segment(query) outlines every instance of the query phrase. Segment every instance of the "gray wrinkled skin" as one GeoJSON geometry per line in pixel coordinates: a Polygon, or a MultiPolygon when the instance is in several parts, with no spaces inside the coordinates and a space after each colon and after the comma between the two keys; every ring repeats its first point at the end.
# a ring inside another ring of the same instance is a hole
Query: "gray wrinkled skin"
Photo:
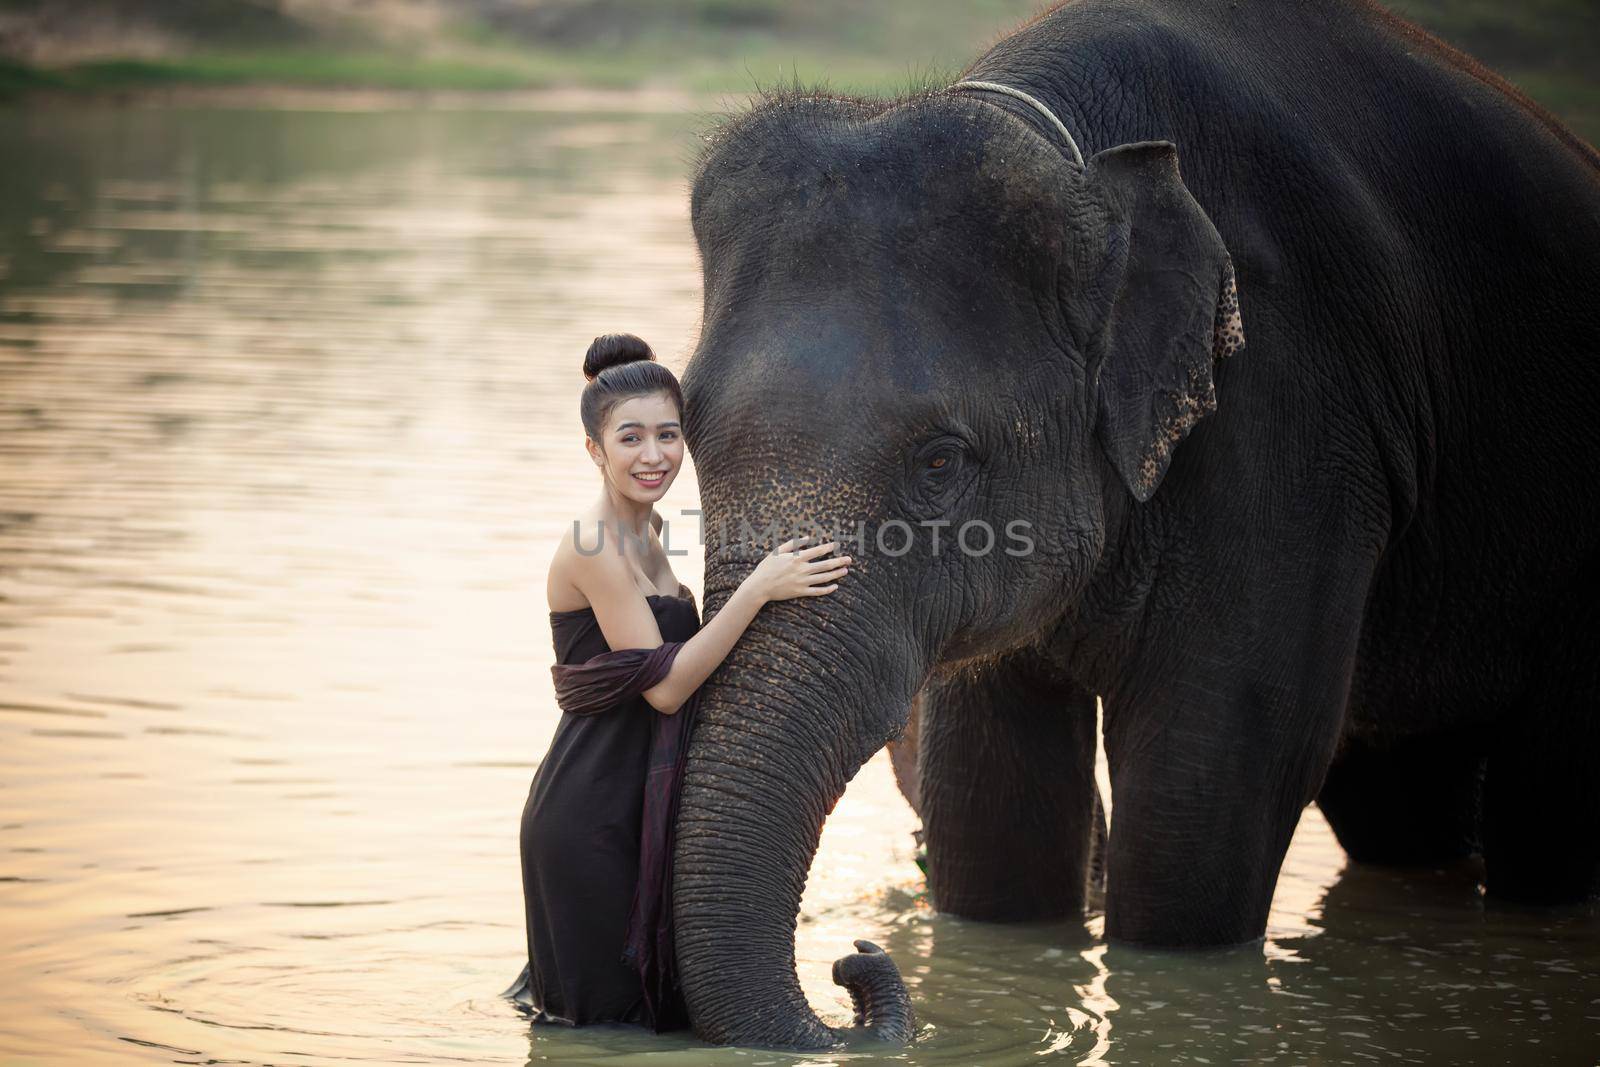
{"type": "MultiPolygon", "coordinates": [[[[1108,939],[1169,947],[1237,944],[1261,936],[1282,856],[1303,806],[1317,798],[1350,853],[1398,862],[1483,847],[1491,892],[1524,899],[1571,899],[1600,859],[1600,804],[1580,770],[1600,754],[1593,659],[1600,619],[1572,590],[1589,587],[1600,518],[1591,493],[1600,327],[1600,162],[1580,142],[1409,30],[1366,6],[1079,0],[1029,23],[963,72],[1038,95],[1075,133],[1088,164],[1079,170],[1030,108],[993,93],[927,91],[899,101],[862,102],[805,92],[774,93],[715,133],[697,166],[691,207],[706,291],[701,336],[682,383],[708,532],[706,606],[709,618],[778,539],[764,524],[869,531],[837,593],[767,605],[705,688],[678,821],[674,901],[680,969],[697,1032],[711,1041],[819,1049],[842,1039],[808,1007],[795,975],[794,922],[824,820],[852,775],[920,709],[917,765],[934,905],[976,920],[1060,919],[1081,913],[1102,823],[1093,790],[1094,696],[1102,698],[1116,820],[1103,850],[1108,939]],[[989,553],[952,551],[956,530],[979,519],[1000,535],[989,553]],[[872,532],[897,519],[917,532],[903,555],[877,550],[872,532]],[[1557,803],[1584,834],[1559,840],[1539,810],[1557,803]],[[1030,551],[1007,553],[1011,521],[1027,520],[1030,551]],[[1399,783],[1429,782],[1422,802],[1399,783]]],[[[839,964],[863,1026],[897,1041],[913,1036],[908,998],[885,956],[839,964]]]]}

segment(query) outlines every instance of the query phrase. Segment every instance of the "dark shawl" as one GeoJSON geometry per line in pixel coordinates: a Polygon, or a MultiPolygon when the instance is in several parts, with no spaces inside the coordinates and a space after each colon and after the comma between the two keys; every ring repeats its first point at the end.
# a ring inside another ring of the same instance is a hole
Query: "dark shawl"
{"type": "MultiPolygon", "coordinates": [[[[673,715],[651,710],[651,737],[643,795],[638,879],[621,961],[639,972],[646,1001],[659,1032],[672,1023],[687,1024],[687,1020],[666,1020],[661,1013],[679,999],[671,996],[677,984],[670,900],[674,827],[688,741],[698,703],[698,690],[673,715]]],[[[593,715],[625,705],[664,679],[684,642],[674,641],[650,649],[636,648],[607,651],[578,664],[557,664],[552,667],[557,703],[566,714],[593,715]]]]}

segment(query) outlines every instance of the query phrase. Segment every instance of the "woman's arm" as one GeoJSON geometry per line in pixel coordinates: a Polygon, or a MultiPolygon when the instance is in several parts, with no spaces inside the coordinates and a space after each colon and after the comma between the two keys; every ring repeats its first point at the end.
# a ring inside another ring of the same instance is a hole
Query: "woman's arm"
{"type": "Polygon", "coordinates": [[[642,694],[651,705],[663,713],[673,714],[711,674],[727,655],[766,601],[754,584],[747,580],[740,585],[713,618],[688,639],[673,661],[668,674],[662,681],[642,694]]]}
{"type": "Polygon", "coordinates": [[[837,546],[836,541],[805,548],[797,547],[804,537],[780,544],[777,551],[763,559],[710,621],[706,623],[681,647],[665,678],[642,695],[662,713],[673,714],[699,688],[721,663],[764,604],[770,601],[829,594],[837,588],[837,579],[847,573],[851,557],[823,558],[837,546]]]}
{"type": "MultiPolygon", "coordinates": [[[[664,679],[642,695],[655,709],[672,715],[714,671],[767,601],[806,595],[825,595],[837,588],[837,579],[847,572],[851,557],[820,558],[838,545],[834,542],[793,550],[796,541],[790,541],[762,561],[709,622],[683,644],[664,679]]],[[[653,612],[639,591],[627,561],[618,553],[600,552],[590,556],[579,556],[574,562],[573,583],[588,600],[609,648],[655,648],[663,643],[653,612]]]]}

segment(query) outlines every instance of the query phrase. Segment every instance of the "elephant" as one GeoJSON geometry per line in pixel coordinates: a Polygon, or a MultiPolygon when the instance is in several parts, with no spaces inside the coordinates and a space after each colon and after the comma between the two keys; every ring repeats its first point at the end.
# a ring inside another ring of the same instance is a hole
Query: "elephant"
{"type": "Polygon", "coordinates": [[[767,604],[704,687],[685,762],[674,852],[675,957],[696,1033],[715,1043],[818,1049],[842,1039],[806,1002],[794,969],[796,915],[825,818],[856,771],[919,714],[918,779],[933,907],[971,920],[1054,921],[1083,915],[1099,817],[1093,775],[1098,699],[1111,783],[1104,936],[1115,945],[1176,950],[1247,944],[1262,937],[1279,869],[1301,811],[1317,800],[1350,857],[1400,865],[1480,852],[1488,894],[1517,901],[1580,901],[1600,868],[1600,795],[1589,779],[1600,752],[1599,496],[1586,488],[1600,459],[1600,156],[1542,108],[1469,57],[1367,1],[1072,0],[999,39],[959,80],[876,101],[796,86],[770,91],[708,133],[693,167],[689,212],[704,282],[701,327],[681,381],[706,533],[705,609],[708,620],[777,539],[804,527],[837,535],[853,569],[829,596],[767,604]]]}

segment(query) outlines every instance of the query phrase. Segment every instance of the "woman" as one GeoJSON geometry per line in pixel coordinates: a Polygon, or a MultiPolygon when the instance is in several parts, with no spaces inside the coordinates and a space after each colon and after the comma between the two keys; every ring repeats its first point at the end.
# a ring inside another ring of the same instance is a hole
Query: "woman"
{"type": "Polygon", "coordinates": [[[579,405],[589,454],[602,476],[601,496],[565,536],[550,567],[547,588],[557,663],[553,670],[563,717],[530,789],[521,824],[521,851],[529,963],[506,994],[535,1009],[535,1020],[580,1025],[603,1022],[636,1024],[660,1031],[687,1026],[687,1015],[673,972],[669,906],[671,826],[696,691],[723,659],[766,601],[831,594],[852,558],[824,558],[837,542],[801,548],[792,540],[761,561],[709,623],[701,627],[692,594],[674,575],[658,536],[661,520],[652,507],[672,482],[683,460],[680,385],[640,338],[625,334],[597,337],[584,359],[586,386],[579,405]]]}

